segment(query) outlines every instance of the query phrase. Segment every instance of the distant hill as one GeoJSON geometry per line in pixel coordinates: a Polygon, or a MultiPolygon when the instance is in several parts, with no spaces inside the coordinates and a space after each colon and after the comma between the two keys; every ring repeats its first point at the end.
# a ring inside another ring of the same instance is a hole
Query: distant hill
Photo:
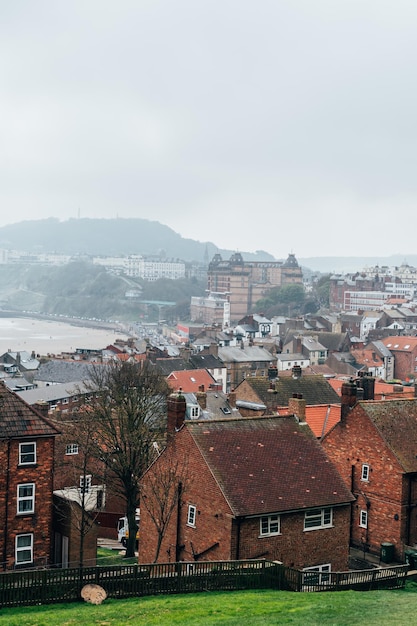
{"type": "MultiPolygon", "coordinates": [[[[0,248],[22,250],[34,253],[50,253],[57,252],[73,255],[126,255],[130,254],[151,255],[163,255],[169,258],[177,258],[187,261],[203,262],[207,257],[209,261],[218,252],[228,259],[235,250],[222,250],[210,242],[202,242],[184,238],[170,228],[155,221],[137,218],[123,219],[70,219],[62,222],[55,218],[25,221],[5,226],[0,228],[0,248]]],[[[246,260],[270,261],[275,257],[261,250],[255,253],[241,252],[246,260]]]]}
{"type": "MultiPolygon", "coordinates": [[[[0,249],[9,249],[22,250],[31,253],[48,253],[59,252],[71,255],[90,255],[88,256],[137,254],[144,255],[164,255],[168,258],[178,258],[188,262],[202,262],[212,259],[215,253],[219,253],[227,260],[236,250],[219,249],[214,243],[184,238],[169,227],[156,221],[139,218],[97,219],[84,218],[61,221],[56,218],[45,219],[24,221],[0,227],[0,249]]],[[[403,257],[396,255],[381,257],[302,257],[302,250],[298,250],[296,256],[299,264],[313,272],[326,273],[335,273],[354,272],[366,267],[377,265],[398,266],[405,262],[417,267],[417,255],[403,257]]],[[[239,250],[246,261],[274,261],[274,256],[262,249],[253,253],[239,250]]],[[[288,257],[286,251],[284,255],[280,260],[284,260],[288,257]]]]}

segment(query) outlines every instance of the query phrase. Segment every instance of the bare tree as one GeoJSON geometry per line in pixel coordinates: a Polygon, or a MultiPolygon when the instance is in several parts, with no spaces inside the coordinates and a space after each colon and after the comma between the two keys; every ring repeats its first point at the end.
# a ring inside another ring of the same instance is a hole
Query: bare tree
{"type": "Polygon", "coordinates": [[[91,367],[91,400],[88,407],[89,419],[93,419],[95,426],[94,444],[92,448],[92,456],[101,463],[106,475],[106,481],[110,489],[122,496],[125,500],[129,531],[126,550],[126,557],[134,557],[137,529],[135,513],[140,504],[140,481],[143,474],[157,455],[155,443],[164,444],[166,429],[166,400],[169,393],[169,388],[164,377],[148,361],[141,363],[117,362],[110,365],[96,365],[91,367]]]}
{"type": "Polygon", "coordinates": [[[173,513],[177,506],[180,498],[183,494],[186,488],[188,469],[187,459],[178,460],[174,460],[173,455],[168,453],[166,448],[148,470],[143,478],[141,490],[141,506],[146,509],[157,533],[157,543],[154,558],[154,563],[158,560],[163,539],[165,535],[173,513]]]}
{"type": "Polygon", "coordinates": [[[56,468],[60,483],[57,492],[59,499],[55,506],[58,516],[68,521],[68,512],[70,512],[70,524],[79,535],[79,543],[78,566],[82,567],[84,563],[84,556],[85,538],[92,529],[100,508],[98,494],[104,491],[104,485],[97,486],[92,484],[93,478],[99,473],[92,470],[98,466],[94,457],[96,446],[95,438],[96,428],[89,412],[81,410],[68,416],[66,420],[53,420],[62,432],[59,443],[61,453],[56,468]],[[70,452],[66,452],[69,447],[70,452]]]}

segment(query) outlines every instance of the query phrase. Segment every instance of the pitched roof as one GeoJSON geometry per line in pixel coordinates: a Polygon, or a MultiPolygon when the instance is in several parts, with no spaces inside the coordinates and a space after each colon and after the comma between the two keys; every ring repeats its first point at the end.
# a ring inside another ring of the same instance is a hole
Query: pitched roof
{"type": "Polygon", "coordinates": [[[32,405],[40,401],[52,402],[55,401],[60,401],[67,398],[84,393],[91,393],[91,387],[86,387],[82,380],[78,382],[70,383],[59,383],[52,385],[37,387],[33,389],[17,391],[17,395],[23,400],[30,405],[32,405]]]}
{"type": "Polygon", "coordinates": [[[198,368],[211,369],[223,369],[225,366],[223,362],[217,357],[211,354],[206,354],[202,355],[193,355],[189,358],[194,367],[198,368]]]}
{"type": "Polygon", "coordinates": [[[400,351],[409,352],[413,350],[417,347],[417,337],[411,336],[390,336],[382,339],[383,344],[391,351],[400,351]]]}
{"type": "Polygon", "coordinates": [[[417,399],[374,401],[361,401],[357,404],[365,413],[377,429],[386,443],[395,455],[406,473],[417,472],[417,399]]]}
{"type": "Polygon", "coordinates": [[[407,386],[407,385],[387,383],[380,381],[376,380],[374,388],[374,399],[390,399],[399,398],[397,399],[411,398],[415,397],[415,390],[414,385],[407,386]]]}
{"type": "Polygon", "coordinates": [[[186,422],[184,427],[188,429],[235,515],[244,516],[299,510],[324,506],[330,506],[350,502],[353,498],[322,447],[306,424],[299,424],[294,417],[219,420],[210,422],[186,422]]]}
{"type": "MultiPolygon", "coordinates": [[[[305,411],[305,420],[314,434],[318,439],[322,438],[328,432],[341,420],[341,404],[334,404],[330,405],[324,404],[320,405],[306,406],[305,411]]],[[[292,413],[288,407],[278,407],[278,414],[281,416],[292,415],[292,413]]]]}
{"type": "Polygon", "coordinates": [[[224,362],[241,362],[245,363],[250,362],[271,362],[276,360],[276,357],[272,355],[269,351],[259,346],[247,346],[241,347],[232,346],[228,347],[219,347],[218,354],[220,359],[224,362]]]}
{"type": "Polygon", "coordinates": [[[55,436],[60,433],[53,425],[25,402],[17,395],[11,391],[2,383],[0,383],[0,438],[14,438],[35,437],[55,436]]]}
{"type": "Polygon", "coordinates": [[[182,358],[174,358],[157,358],[154,362],[154,364],[161,374],[167,376],[174,371],[186,370],[193,369],[192,365],[186,360],[182,358]]]}
{"type": "Polygon", "coordinates": [[[91,376],[91,363],[80,361],[72,361],[50,360],[41,365],[38,371],[35,375],[35,381],[40,381],[58,383],[63,383],[76,382],[82,380],[88,380],[91,376]]]}
{"type": "Polygon", "coordinates": [[[170,387],[175,390],[181,388],[184,393],[196,393],[202,385],[205,389],[209,389],[211,385],[217,384],[215,380],[207,370],[201,369],[197,370],[189,370],[172,372],[166,379],[170,387]]]}
{"type": "Polygon", "coordinates": [[[272,391],[270,381],[265,377],[248,377],[236,387],[236,393],[239,400],[249,399],[244,397],[238,388],[243,388],[244,384],[250,385],[255,392],[261,402],[265,404],[268,408],[275,408],[279,406],[288,406],[289,399],[292,398],[294,393],[301,394],[305,400],[307,405],[328,404],[340,404],[340,398],[332,388],[324,377],[320,375],[306,375],[302,374],[298,379],[291,376],[280,376],[274,383],[274,388],[272,391]]]}

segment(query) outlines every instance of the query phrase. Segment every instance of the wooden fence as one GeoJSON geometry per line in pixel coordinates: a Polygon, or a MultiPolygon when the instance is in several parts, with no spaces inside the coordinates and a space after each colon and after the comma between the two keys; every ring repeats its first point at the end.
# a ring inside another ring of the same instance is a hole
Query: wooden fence
{"type": "Polygon", "coordinates": [[[409,565],[404,565],[370,570],[332,573],[304,572],[286,567],[277,563],[263,560],[255,561],[227,561],[115,566],[104,566],[84,568],[51,569],[13,572],[0,574],[0,607],[6,607],[79,601],[81,597],[81,590],[85,584],[94,583],[103,587],[110,598],[121,598],[220,590],[267,589],[302,591],[325,591],[354,589],[359,590],[371,590],[385,588],[396,588],[404,586],[409,565]]]}

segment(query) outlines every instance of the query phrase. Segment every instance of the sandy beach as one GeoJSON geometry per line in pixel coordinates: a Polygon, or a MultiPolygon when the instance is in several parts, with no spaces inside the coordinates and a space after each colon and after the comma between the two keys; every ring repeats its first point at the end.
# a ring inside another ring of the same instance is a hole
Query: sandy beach
{"type": "Polygon", "coordinates": [[[34,352],[41,355],[54,354],[69,351],[74,351],[79,348],[101,349],[114,342],[117,338],[126,339],[127,335],[115,330],[96,328],[90,326],[86,327],[74,324],[58,321],[27,318],[16,318],[0,317],[0,355],[9,350],[34,352]]]}

